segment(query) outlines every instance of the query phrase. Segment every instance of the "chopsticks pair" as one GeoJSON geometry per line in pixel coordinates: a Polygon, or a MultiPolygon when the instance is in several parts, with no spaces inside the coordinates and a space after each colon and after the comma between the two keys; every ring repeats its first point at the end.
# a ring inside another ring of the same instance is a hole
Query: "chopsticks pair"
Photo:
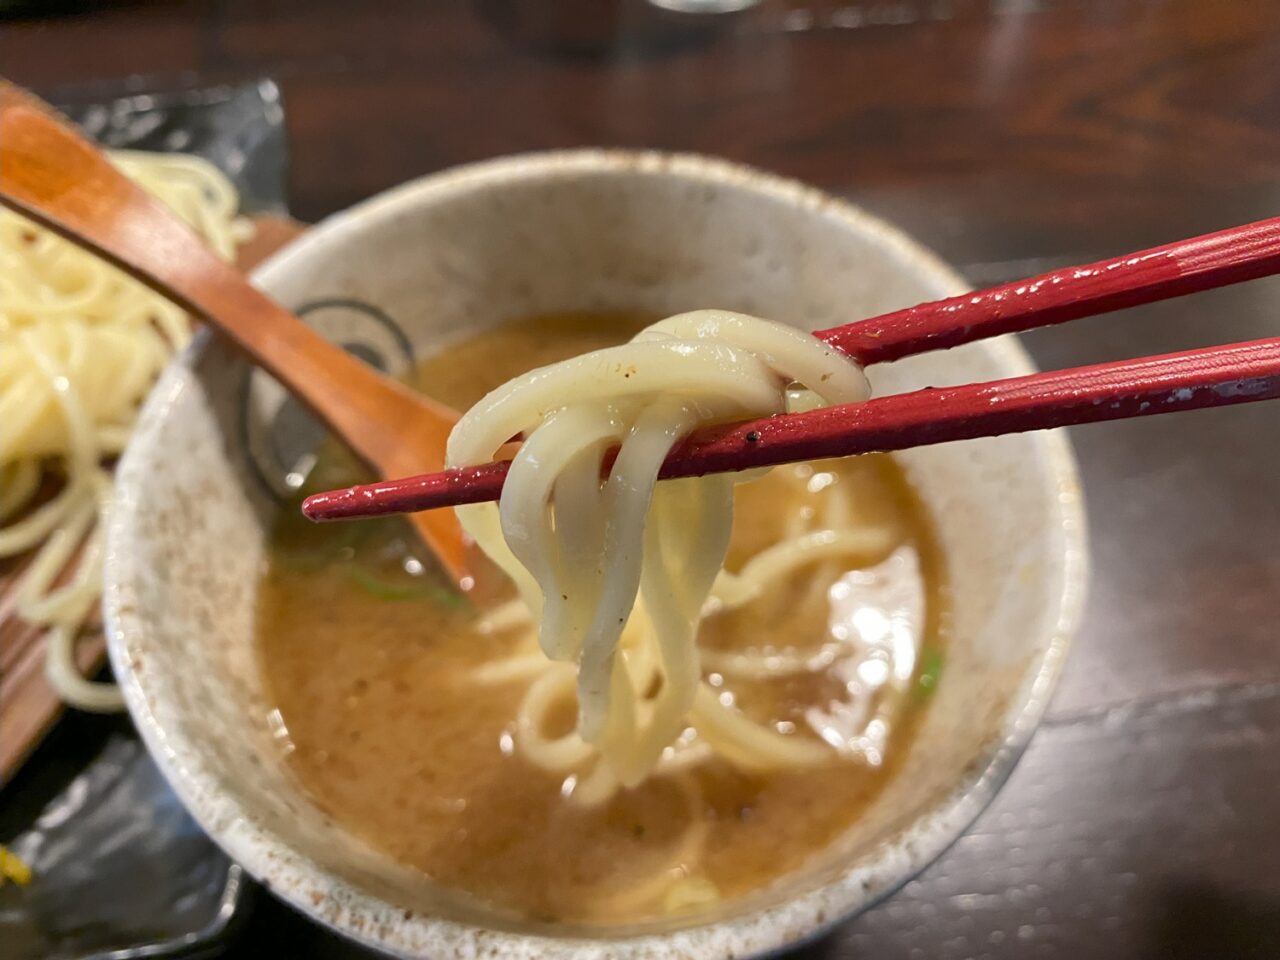
{"type": "MultiPolygon", "coordinates": [[[[674,448],[659,473],[663,480],[822,458],[890,451],[943,442],[1280,398],[1280,337],[966,385],[926,389],[816,410],[706,428],[692,434],[674,448]]],[[[1280,272],[1280,221],[1277,217],[1083,266],[1072,267],[825,330],[813,334],[867,365],[1216,288],[1280,272]]],[[[337,520],[407,512],[498,499],[510,463],[504,461],[316,494],[304,501],[303,514],[314,520],[337,520]]]]}

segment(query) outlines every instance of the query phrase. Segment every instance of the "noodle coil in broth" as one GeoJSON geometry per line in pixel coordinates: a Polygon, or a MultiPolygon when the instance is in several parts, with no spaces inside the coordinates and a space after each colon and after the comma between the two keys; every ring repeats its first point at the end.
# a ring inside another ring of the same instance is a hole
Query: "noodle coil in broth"
{"type": "MultiPolygon", "coordinates": [[[[784,412],[790,383],[809,389],[823,404],[864,401],[871,391],[859,366],[845,355],[799,331],[746,315],[710,310],[678,315],[647,327],[625,345],[599,350],[530,372],[489,393],[456,425],[447,451],[451,467],[484,462],[513,434],[527,437],[512,463],[499,507],[477,503],[457,510],[465,528],[517,585],[524,606],[538,621],[540,646],[550,660],[577,662],[578,740],[562,739],[559,753],[579,758],[598,751],[598,760],[582,791],[593,800],[609,794],[613,785],[634,786],[651,772],[691,719],[703,745],[750,768],[822,763],[827,745],[781,736],[726,709],[700,680],[695,635],[707,600],[740,603],[759,587],[767,557],[714,590],[732,528],[732,477],[714,476],[655,484],[659,467],[674,444],[702,423],[784,412]],[[621,446],[603,482],[604,457],[615,443],[621,446]]],[[[885,539],[832,529],[818,536],[774,546],[775,553],[800,557],[822,550],[867,558],[886,553],[885,539]]],[[[537,680],[539,694],[564,675],[555,670],[537,680]]],[[[536,752],[549,760],[551,745],[536,741],[536,752]]]]}
{"type": "MultiPolygon", "coordinates": [[[[554,537],[502,554],[502,527],[522,514],[507,505],[467,520],[507,577],[477,561],[478,588],[464,600],[437,577],[399,519],[314,527],[284,511],[258,604],[261,660],[276,707],[270,720],[293,769],[322,808],[351,832],[435,880],[518,916],[611,924],[681,912],[749,892],[803,866],[845,831],[893,773],[936,680],[945,634],[945,583],[927,519],[896,464],[886,456],[789,466],[708,492],[703,481],[658,483],[643,546],[665,550],[666,571],[634,571],[609,637],[614,650],[595,728],[584,722],[577,655],[587,644],[601,580],[580,584],[565,572],[599,563],[599,531],[566,548],[565,527],[579,531],[610,508],[597,460],[638,422],[662,422],[644,444],[645,467],[630,474],[650,484],[666,448],[693,421],[782,409],[790,382],[809,372],[831,401],[865,394],[861,373],[839,357],[816,356],[807,371],[772,363],[797,334],[786,331],[753,359],[741,345],[719,343],[702,354],[761,380],[728,400],[687,395],[653,415],[650,404],[618,402],[606,417],[577,416],[558,462],[584,468],[557,506],[558,480],[528,486],[528,517],[545,518],[567,508],[554,537]],[[656,616],[647,599],[665,592],[673,602],[656,616]],[[554,607],[555,630],[537,619],[554,607]],[[692,675],[671,680],[673,662],[692,675]],[[664,622],[673,610],[689,624],[664,622]]],[[[444,402],[465,407],[523,369],[599,349],[637,332],[634,318],[569,315],[508,324],[447,349],[424,364],[419,382],[444,402]]],[[[532,419],[495,419],[457,457],[484,460],[509,436],[529,429],[527,446],[540,438],[532,419]]],[[[746,337],[737,317],[720,313],[685,316],[657,332],[678,342],[727,325],[746,337]]],[[[330,455],[311,489],[355,481],[330,455]]],[[[624,384],[645,380],[637,364],[617,374],[624,384]]]]}

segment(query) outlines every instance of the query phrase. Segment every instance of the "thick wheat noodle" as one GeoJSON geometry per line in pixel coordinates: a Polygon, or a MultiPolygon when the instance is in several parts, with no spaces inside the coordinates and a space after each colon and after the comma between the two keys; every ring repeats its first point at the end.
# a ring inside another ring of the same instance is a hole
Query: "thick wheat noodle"
{"type": "MultiPolygon", "coordinates": [[[[519,746],[533,762],[558,770],[593,762],[608,768],[620,786],[633,786],[681,754],[675,744],[691,724],[701,744],[746,768],[812,764],[830,758],[832,748],[807,736],[781,734],[724,705],[702,681],[695,632],[722,565],[732,526],[732,478],[719,477],[656,484],[657,470],[673,445],[697,426],[712,421],[781,412],[786,408],[789,386],[799,382],[826,403],[860,402],[870,391],[857,363],[802,332],[760,319],[718,311],[700,311],[670,318],[646,329],[631,342],[531,372],[493,391],[462,419],[449,440],[448,461],[453,466],[486,461],[509,437],[522,432],[527,438],[514,460],[500,503],[459,508],[461,521],[482,548],[514,579],[522,600],[539,627],[539,642],[547,657],[577,665],[578,730],[554,745],[526,735],[519,746]],[[621,446],[604,482],[600,481],[605,453],[615,443],[621,446]],[[661,678],[656,695],[649,695],[654,675],[661,678]],[[642,656],[652,667],[636,668],[642,656]]],[[[733,577],[720,580],[732,603],[746,602],[765,582],[821,557],[883,555],[895,544],[873,532],[834,531],[788,541],[733,577]]],[[[532,675],[537,695],[523,704],[526,731],[536,729],[552,683],[523,654],[518,666],[492,668],[489,680],[511,682],[532,675]]],[[[557,672],[554,689],[567,696],[570,673],[557,672]]],[[[515,626],[509,609],[494,614],[495,622],[515,626]]]]}
{"type": "MultiPolygon", "coordinates": [[[[0,558],[38,549],[18,590],[17,612],[24,620],[47,630],[46,673],[53,688],[71,705],[98,711],[120,709],[122,702],[114,685],[86,681],[76,666],[73,646],[100,593],[102,519],[110,503],[111,480],[102,463],[124,450],[141,400],[172,353],[188,341],[190,323],[183,312],[113,267],[13,213],[0,211],[0,425],[0,558]],[[61,481],[61,489],[47,502],[28,510],[46,473],[61,481]],[[77,569],[68,584],[55,588],[56,579],[82,546],[77,569]]],[[[230,260],[250,228],[235,216],[238,198],[232,184],[208,162],[194,157],[117,151],[110,155],[118,166],[197,229],[220,256],[230,260]]]]}
{"type": "MultiPolygon", "coordinates": [[[[857,524],[843,496],[824,498],[821,529],[811,531],[804,522],[787,524],[783,539],[752,557],[734,574],[721,569],[732,526],[733,477],[656,483],[656,470],[672,444],[706,419],[754,414],[762,391],[733,380],[745,370],[753,377],[765,376],[774,394],[770,409],[780,409],[788,382],[807,372],[822,384],[835,378],[797,361],[811,342],[787,330],[775,352],[742,353],[748,328],[765,322],[715,314],[672,319],[654,328],[660,333],[714,335],[729,326],[736,355],[666,346],[663,353],[644,352],[649,362],[735,363],[738,369],[715,382],[737,390],[732,399],[704,396],[666,372],[646,371],[662,392],[633,391],[631,381],[641,379],[640,355],[608,350],[579,359],[562,383],[558,367],[533,373],[525,396],[517,382],[491,395],[493,423],[462,422],[450,449],[453,463],[484,459],[511,432],[526,432],[527,440],[512,466],[501,504],[459,511],[471,533],[516,583],[521,597],[490,610],[476,625],[483,634],[520,633],[507,656],[476,669],[471,679],[486,684],[524,684],[514,723],[514,749],[526,762],[563,779],[562,791],[572,803],[596,807],[648,776],[674,780],[690,800],[690,814],[668,860],[616,890],[602,890],[591,908],[605,913],[660,904],[673,911],[719,896],[699,867],[708,831],[693,770],[715,756],[747,771],[817,766],[836,756],[833,747],[811,736],[785,734],[745,716],[703,680],[696,634],[703,610],[739,608],[786,584],[803,568],[839,564],[843,570],[880,563],[902,542],[901,532],[889,526],[857,524]],[[551,720],[576,698],[582,711],[578,727],[552,736],[551,720]],[[595,399],[578,405],[573,389],[575,373],[587,381],[595,399]],[[620,442],[622,447],[604,484],[600,480],[603,455],[620,442]],[[598,727],[586,722],[588,709],[603,701],[598,727]],[[614,395],[602,383],[611,373],[624,382],[614,395]],[[575,398],[569,406],[544,407],[555,396],[575,398]],[[522,408],[523,401],[538,406],[536,418],[522,408]]],[[[704,651],[711,667],[730,679],[765,680],[829,666],[848,646],[830,644],[814,652],[704,651]]],[[[866,397],[865,384],[855,367],[824,398],[866,397]]],[[[716,379],[690,372],[698,387],[716,379]]]]}

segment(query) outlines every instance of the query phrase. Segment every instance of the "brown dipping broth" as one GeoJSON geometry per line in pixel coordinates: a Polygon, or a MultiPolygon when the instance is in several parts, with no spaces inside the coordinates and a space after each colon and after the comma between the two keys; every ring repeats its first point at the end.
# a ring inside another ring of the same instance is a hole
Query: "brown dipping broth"
{"type": "MultiPolygon", "coordinates": [[[[704,878],[725,898],[745,894],[798,869],[848,829],[896,771],[939,673],[946,611],[942,565],[925,512],[896,463],[884,454],[780,469],[737,488],[729,570],[782,537],[789,515],[821,507],[821,497],[847,496],[857,519],[894,525],[903,544],[883,565],[857,574],[816,563],[757,601],[705,621],[698,640],[704,649],[816,647],[830,638],[833,583],[847,583],[843,602],[894,620],[915,635],[920,653],[911,686],[878,766],[836,755],[822,768],[748,776],[716,758],[694,769],[687,780],[657,776],[594,810],[562,798],[562,778],[527,764],[511,746],[512,719],[526,684],[481,685],[469,677],[478,666],[512,652],[519,634],[488,636],[474,629],[476,610],[508,595],[492,574],[465,600],[440,578],[400,518],[328,525],[309,525],[294,508],[282,510],[259,591],[257,633],[262,670],[284,729],[286,761],[321,809],[358,838],[448,887],[467,892],[508,914],[536,919],[622,924],[663,914],[662,897],[636,903],[627,891],[656,876],[704,878]],[[706,843],[697,863],[674,860],[693,818],[706,823],[706,843]]],[[[623,341],[647,322],[629,317],[571,314],[511,323],[453,346],[422,363],[417,381],[431,396],[465,410],[492,388],[530,368],[623,341]]],[[[753,718],[811,737],[807,717],[837,715],[849,699],[850,672],[839,661],[821,672],[752,684],[703,672],[753,718]]],[[[348,458],[331,450],[311,475],[307,491],[355,482],[359,474],[348,458]]]]}

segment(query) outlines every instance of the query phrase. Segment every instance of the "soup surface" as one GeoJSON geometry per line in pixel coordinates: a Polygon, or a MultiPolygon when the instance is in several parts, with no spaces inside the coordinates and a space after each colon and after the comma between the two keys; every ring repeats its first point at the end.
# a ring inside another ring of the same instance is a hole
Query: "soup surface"
{"type": "MultiPolygon", "coordinates": [[[[522,758],[512,733],[528,678],[496,679],[481,668],[528,648],[527,631],[486,628],[480,616],[511,596],[490,568],[465,599],[439,578],[399,518],[316,526],[288,508],[281,515],[260,590],[257,629],[261,662],[276,709],[272,718],[290,766],[321,808],[352,833],[396,860],[511,914],[543,920],[619,923],[671,913],[751,891],[801,867],[848,828],[896,770],[939,675],[946,625],[944,572],[923,510],[898,466],[886,455],[786,467],[738,486],[728,569],[734,570],[779,539],[821,529],[833,512],[855,525],[893,530],[893,548],[871,566],[851,571],[849,562],[830,558],[806,565],[745,606],[707,616],[699,635],[705,677],[726,703],[788,735],[823,738],[834,745],[828,765],[749,775],[716,757],[643,783],[594,808],[574,801],[574,779],[542,770],[522,758]],[[770,654],[752,661],[779,675],[760,677],[742,669],[736,654],[770,654]]],[[[427,360],[418,372],[419,387],[463,410],[492,388],[529,368],[625,340],[644,323],[637,318],[567,314],[511,324],[462,342],[427,360]]],[[[323,455],[307,490],[353,483],[359,475],[342,455],[323,455]]],[[[570,730],[575,712],[569,699],[551,722],[570,730]]]]}

